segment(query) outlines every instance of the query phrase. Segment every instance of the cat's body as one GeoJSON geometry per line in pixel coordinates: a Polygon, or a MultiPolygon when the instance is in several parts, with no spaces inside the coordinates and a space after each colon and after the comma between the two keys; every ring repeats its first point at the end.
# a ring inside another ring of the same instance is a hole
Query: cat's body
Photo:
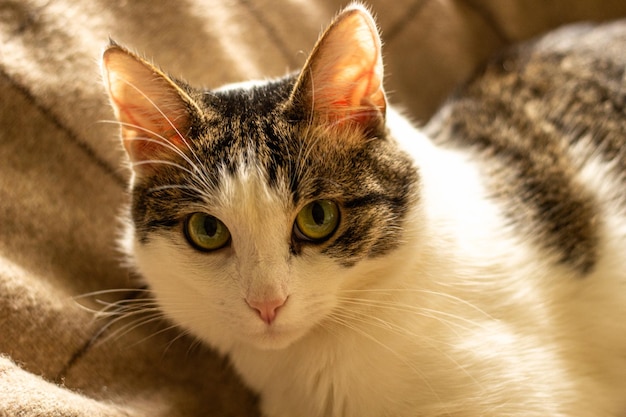
{"type": "Polygon", "coordinates": [[[572,28],[502,56],[446,105],[422,133],[394,110],[387,107],[381,84],[380,46],[373,23],[364,8],[346,9],[321,39],[300,76],[206,92],[176,82],[115,45],[105,54],[105,76],[135,171],[129,251],[168,317],[228,356],[247,384],[261,395],[262,408],[268,417],[469,416],[626,416],[626,55],[626,22],[598,29],[572,28]]]}

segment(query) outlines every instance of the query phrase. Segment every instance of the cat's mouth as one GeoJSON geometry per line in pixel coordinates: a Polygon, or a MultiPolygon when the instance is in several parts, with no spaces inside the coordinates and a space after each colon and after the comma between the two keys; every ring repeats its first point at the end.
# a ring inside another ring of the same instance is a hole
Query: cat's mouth
{"type": "Polygon", "coordinates": [[[246,341],[250,344],[259,349],[266,350],[278,350],[287,348],[302,337],[306,333],[308,329],[304,328],[301,326],[290,326],[278,323],[273,323],[269,325],[264,325],[263,329],[251,332],[248,336],[246,341]]]}

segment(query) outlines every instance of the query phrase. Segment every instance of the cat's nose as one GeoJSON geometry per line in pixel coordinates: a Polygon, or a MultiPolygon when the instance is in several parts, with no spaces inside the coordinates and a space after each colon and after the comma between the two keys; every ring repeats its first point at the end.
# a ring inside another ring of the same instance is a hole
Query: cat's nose
{"type": "Polygon", "coordinates": [[[279,309],[287,302],[287,298],[281,298],[283,299],[260,300],[250,300],[246,299],[247,304],[258,312],[260,317],[263,321],[269,325],[275,320],[277,314],[279,309]]]}

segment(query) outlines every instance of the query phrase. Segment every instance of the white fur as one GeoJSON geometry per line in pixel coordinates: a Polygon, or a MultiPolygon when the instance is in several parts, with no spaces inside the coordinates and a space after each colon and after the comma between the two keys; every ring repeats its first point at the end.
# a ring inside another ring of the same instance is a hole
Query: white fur
{"type": "MultiPolygon", "coordinates": [[[[200,208],[220,218],[232,232],[232,247],[206,255],[189,248],[180,232],[153,236],[148,245],[134,244],[135,259],[168,316],[230,357],[234,365],[249,386],[261,394],[263,410],[268,417],[489,416],[564,416],[590,417],[626,415],[626,301],[625,214],[610,203],[615,199],[601,198],[608,219],[601,224],[601,260],[592,276],[581,278],[508,229],[498,208],[487,200],[476,165],[463,155],[439,149],[391,109],[387,118],[394,137],[402,139],[402,147],[414,157],[423,183],[419,205],[410,213],[404,243],[391,254],[346,268],[307,247],[301,256],[289,257],[289,240],[297,208],[287,205],[286,191],[268,189],[256,167],[243,167],[237,175],[225,178],[218,204],[200,208]],[[290,297],[269,327],[244,300],[251,294],[290,297]]],[[[582,180],[593,178],[595,173],[583,171],[582,180]]]]}

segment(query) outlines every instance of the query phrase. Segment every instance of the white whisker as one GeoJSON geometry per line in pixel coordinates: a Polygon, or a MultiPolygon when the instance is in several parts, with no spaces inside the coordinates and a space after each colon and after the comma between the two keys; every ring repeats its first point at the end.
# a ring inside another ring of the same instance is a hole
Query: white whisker
{"type": "Polygon", "coordinates": [[[109,328],[115,323],[117,323],[121,320],[125,320],[129,318],[129,316],[143,314],[146,316],[141,316],[133,320],[128,323],[124,324],[112,331],[99,341],[104,343],[110,340],[116,340],[121,338],[139,328],[148,324],[161,321],[164,319],[164,315],[159,309],[151,313],[153,314],[148,314],[145,312],[134,314],[129,314],[119,317],[111,322],[107,328],[109,328]]]}
{"type": "Polygon", "coordinates": [[[402,293],[417,292],[433,296],[445,298],[468,307],[480,314],[487,319],[495,320],[495,318],[480,308],[468,301],[452,294],[425,289],[417,288],[383,288],[381,289],[354,289],[350,290],[346,289],[342,290],[343,293],[372,293],[387,296],[397,293],[402,293]]]}
{"type": "MultiPolygon", "coordinates": [[[[127,289],[112,289],[95,291],[75,296],[75,300],[93,299],[94,303],[103,307],[97,310],[77,302],[80,308],[93,314],[94,320],[107,320],[92,337],[92,343],[102,344],[115,339],[119,339],[141,327],[157,322],[165,320],[165,315],[156,299],[152,297],[144,297],[150,295],[151,291],[146,289],[125,288],[127,289]],[[114,301],[106,301],[96,297],[120,294],[134,294],[142,296],[138,298],[125,298],[114,301]],[[110,331],[115,326],[115,330],[110,331]]],[[[173,325],[157,331],[135,343],[136,344],[143,342],[147,338],[155,336],[177,326],[173,325]]]]}
{"type": "Polygon", "coordinates": [[[148,289],[140,288],[121,288],[117,289],[100,290],[81,294],[71,297],[76,300],[83,298],[92,297],[102,295],[116,294],[137,293],[141,292],[148,293],[152,292],[148,289]]]}
{"type": "Polygon", "coordinates": [[[147,193],[151,194],[153,193],[157,193],[161,191],[172,190],[180,190],[189,191],[194,193],[194,195],[203,195],[205,192],[197,187],[189,185],[173,184],[162,185],[153,187],[147,190],[147,193]]]}

